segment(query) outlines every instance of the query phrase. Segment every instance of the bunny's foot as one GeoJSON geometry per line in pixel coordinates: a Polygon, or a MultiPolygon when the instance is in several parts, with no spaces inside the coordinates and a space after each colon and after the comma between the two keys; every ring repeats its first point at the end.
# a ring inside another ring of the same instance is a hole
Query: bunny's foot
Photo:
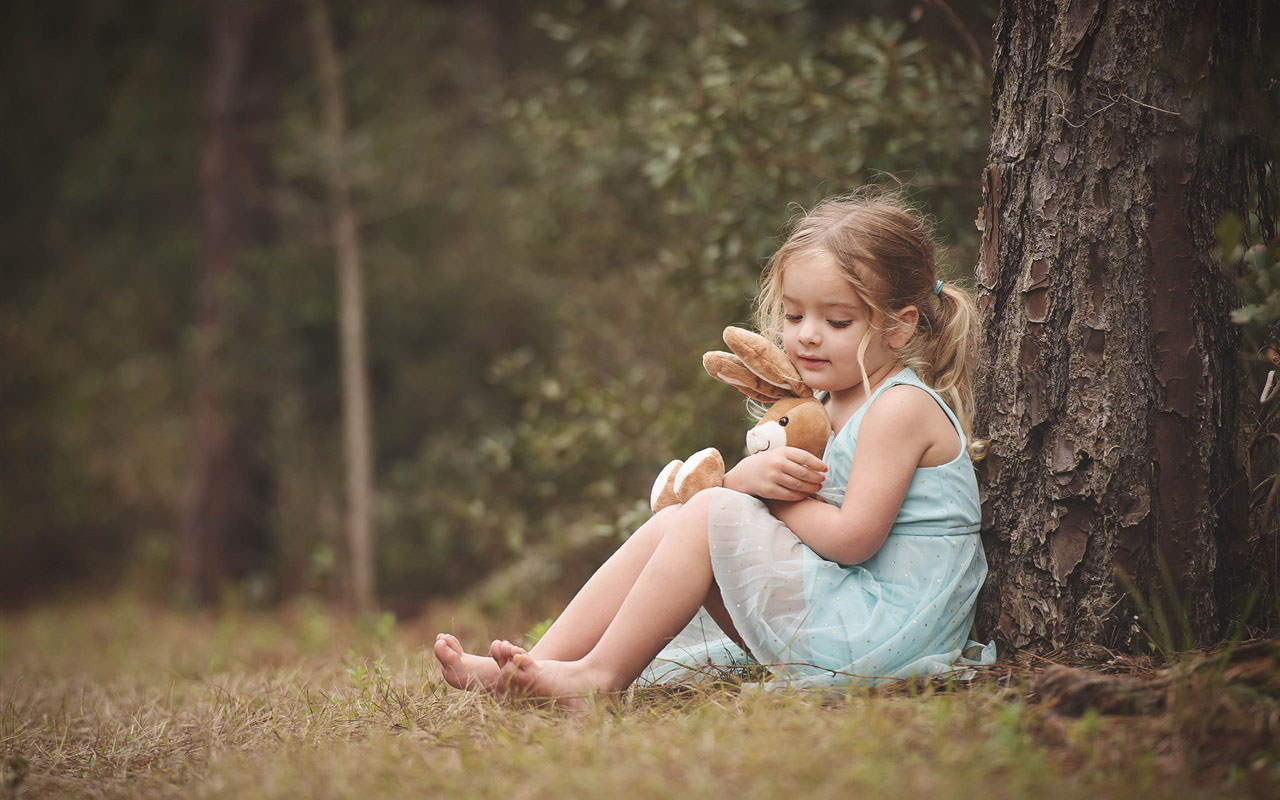
{"type": "Polygon", "coordinates": [[[656,513],[666,507],[680,502],[675,490],[675,481],[677,473],[684,463],[681,459],[675,459],[668,463],[658,475],[651,491],[650,503],[652,512],[656,513]]]}
{"type": "Polygon", "coordinates": [[[725,465],[722,456],[716,448],[706,448],[692,455],[677,471],[674,478],[674,491],[680,503],[686,502],[703,489],[724,485],[725,465]]]}

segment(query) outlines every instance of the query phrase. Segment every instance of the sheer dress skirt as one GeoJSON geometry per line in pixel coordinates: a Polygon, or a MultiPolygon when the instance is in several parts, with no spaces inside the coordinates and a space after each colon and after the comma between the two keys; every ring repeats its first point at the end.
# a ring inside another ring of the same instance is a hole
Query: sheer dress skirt
{"type": "MultiPolygon", "coordinates": [[[[713,573],[730,616],[754,660],[767,666],[780,683],[825,686],[852,682],[866,683],[918,674],[943,674],[962,666],[993,661],[994,650],[967,647],[976,595],[986,571],[979,536],[924,536],[891,534],[875,557],[860,565],[846,566],[820,558],[771,513],[761,500],[727,489],[712,489],[708,520],[708,537],[713,573]]],[[[748,659],[702,612],[649,666],[642,678],[654,683],[679,680],[706,664],[733,665],[748,659]]]]}

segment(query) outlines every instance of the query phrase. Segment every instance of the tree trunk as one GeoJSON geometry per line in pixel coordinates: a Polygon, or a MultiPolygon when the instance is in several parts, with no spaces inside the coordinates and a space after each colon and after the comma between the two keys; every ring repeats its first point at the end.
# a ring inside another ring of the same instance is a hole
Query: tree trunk
{"type": "Polygon", "coordinates": [[[991,437],[990,455],[983,464],[984,536],[992,571],[979,608],[979,626],[1008,645],[1042,651],[1081,641],[1128,643],[1139,633],[1133,618],[1150,631],[1164,625],[1166,644],[1182,646],[1214,637],[1220,626],[1213,579],[1219,545],[1241,534],[1233,505],[1236,333],[1228,319],[1236,297],[1232,274],[1218,263],[1213,229],[1226,212],[1243,213],[1248,191],[1241,146],[1221,115],[1232,106],[1224,67],[1255,40],[1260,11],[1253,0],[1078,0],[1057,5],[1031,0],[1003,0],[995,28],[992,145],[984,177],[983,244],[977,276],[985,352],[978,383],[978,431],[991,437]],[[1135,597],[1128,604],[1119,574],[1131,576],[1135,597]]]}
{"type": "Polygon", "coordinates": [[[260,415],[248,406],[233,364],[238,336],[234,308],[227,298],[239,276],[241,250],[266,236],[263,192],[266,158],[261,136],[252,129],[272,104],[274,77],[250,61],[254,36],[262,34],[264,4],[250,0],[229,0],[207,4],[209,57],[205,132],[200,159],[200,257],[197,289],[189,462],[179,535],[178,570],[182,591],[191,602],[209,603],[227,583],[245,575],[255,557],[267,548],[266,509],[270,501],[270,472],[261,449],[260,415]]]}
{"type": "Polygon", "coordinates": [[[365,360],[364,305],[357,221],[350,197],[349,179],[345,164],[345,115],[338,57],[324,0],[309,0],[309,29],[324,112],[327,169],[331,214],[331,226],[337,261],[344,440],[347,496],[347,531],[350,561],[350,583],[353,601],[358,610],[370,610],[374,604],[374,529],[372,523],[372,453],[367,371],[365,360]]]}

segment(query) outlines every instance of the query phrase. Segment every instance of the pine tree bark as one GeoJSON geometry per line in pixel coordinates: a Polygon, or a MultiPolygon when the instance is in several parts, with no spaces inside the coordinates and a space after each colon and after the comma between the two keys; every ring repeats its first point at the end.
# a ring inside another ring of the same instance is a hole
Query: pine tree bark
{"type": "Polygon", "coordinates": [[[992,572],[979,606],[979,627],[1008,645],[1044,651],[1084,640],[1126,644],[1137,632],[1117,569],[1130,576],[1143,602],[1163,609],[1169,628],[1199,642],[1216,636],[1220,624],[1214,581],[1217,549],[1241,531],[1233,505],[1236,334],[1228,318],[1236,297],[1232,276],[1218,261],[1213,228],[1228,210],[1242,215],[1248,189],[1239,143],[1222,117],[1231,100],[1227,52],[1248,48],[1259,23],[1259,5],[1251,0],[1076,0],[1064,3],[1004,0],[995,27],[992,145],[984,177],[983,246],[976,274],[985,350],[978,381],[979,431],[991,437],[990,454],[983,464],[984,536],[992,572]]]}

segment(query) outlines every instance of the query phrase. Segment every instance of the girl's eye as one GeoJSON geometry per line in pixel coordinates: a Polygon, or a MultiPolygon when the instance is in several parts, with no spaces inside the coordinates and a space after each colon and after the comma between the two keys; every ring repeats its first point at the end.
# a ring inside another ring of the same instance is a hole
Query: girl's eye
{"type": "Polygon", "coordinates": [[[801,315],[795,314],[785,314],[783,318],[787,321],[794,322],[798,321],[802,318],[801,315]]]}
{"type": "Polygon", "coordinates": [[[852,324],[852,320],[828,320],[829,324],[833,327],[838,328],[846,328],[852,324]]]}

